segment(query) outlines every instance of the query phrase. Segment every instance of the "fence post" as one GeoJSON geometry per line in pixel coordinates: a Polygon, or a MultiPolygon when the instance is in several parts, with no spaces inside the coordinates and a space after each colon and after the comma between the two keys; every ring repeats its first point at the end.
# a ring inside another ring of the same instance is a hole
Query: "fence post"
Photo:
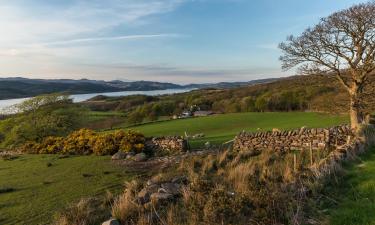
{"type": "Polygon", "coordinates": [[[189,140],[189,136],[185,130],[185,137],[189,151],[191,151],[190,141],[189,140]]]}
{"type": "Polygon", "coordinates": [[[312,142],[310,142],[310,165],[313,166],[313,155],[312,142]]]}
{"type": "Polygon", "coordinates": [[[294,172],[297,172],[297,157],[295,151],[293,155],[294,159],[293,157],[294,165],[294,172]]]}
{"type": "Polygon", "coordinates": [[[349,134],[347,137],[347,144],[349,145],[351,141],[351,136],[349,134]]]}

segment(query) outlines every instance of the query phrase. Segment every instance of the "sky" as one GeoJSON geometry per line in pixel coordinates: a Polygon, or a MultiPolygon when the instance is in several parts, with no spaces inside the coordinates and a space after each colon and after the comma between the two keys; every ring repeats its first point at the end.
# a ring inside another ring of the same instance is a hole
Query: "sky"
{"type": "Polygon", "coordinates": [[[320,18],[363,1],[348,0],[190,0],[32,0],[0,0],[0,77],[54,78],[79,79],[83,78],[102,80],[145,80],[180,83],[201,83],[225,81],[243,81],[292,75],[294,71],[282,71],[278,58],[281,54],[277,47],[289,34],[297,35],[309,26],[316,24],[320,18]]]}

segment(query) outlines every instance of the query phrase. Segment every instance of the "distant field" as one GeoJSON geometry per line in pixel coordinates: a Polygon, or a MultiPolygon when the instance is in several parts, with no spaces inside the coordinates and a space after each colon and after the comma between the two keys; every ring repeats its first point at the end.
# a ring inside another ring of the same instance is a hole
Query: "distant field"
{"type": "Polygon", "coordinates": [[[209,141],[213,144],[219,144],[232,139],[237,134],[242,130],[251,131],[256,131],[259,127],[263,130],[271,130],[274,128],[285,130],[297,128],[304,126],[311,127],[327,127],[342,124],[348,122],[348,117],[344,115],[332,115],[316,113],[292,112],[275,112],[273,113],[241,113],[217,115],[207,117],[184,119],[158,122],[137,126],[130,128],[142,132],[147,136],[178,135],[184,135],[185,130],[190,135],[200,133],[204,133],[207,137],[197,140],[192,140],[191,143],[192,147],[201,147],[205,142],[209,141]]]}
{"type": "Polygon", "coordinates": [[[124,181],[131,178],[132,174],[124,172],[121,168],[116,167],[110,163],[109,157],[88,156],[72,157],[58,160],[58,156],[48,155],[26,155],[12,161],[4,161],[0,159],[0,223],[2,225],[25,224],[29,225],[48,224],[55,212],[78,200],[82,197],[90,197],[104,194],[108,190],[117,193],[121,191],[124,181]],[[13,188],[14,192],[4,193],[1,192],[7,188],[13,188]],[[51,162],[52,166],[48,167],[47,164],[51,162]]]}

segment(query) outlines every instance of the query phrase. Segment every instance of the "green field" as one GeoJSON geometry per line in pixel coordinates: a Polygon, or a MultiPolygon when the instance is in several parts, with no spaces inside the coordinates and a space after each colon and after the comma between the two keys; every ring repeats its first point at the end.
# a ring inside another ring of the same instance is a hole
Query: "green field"
{"type": "Polygon", "coordinates": [[[185,130],[190,136],[199,133],[204,133],[207,137],[197,140],[192,140],[191,143],[192,147],[201,147],[205,142],[209,141],[213,144],[219,144],[232,139],[237,134],[242,130],[251,131],[256,131],[259,127],[263,130],[272,130],[272,128],[277,128],[283,130],[298,128],[303,126],[312,127],[327,127],[342,124],[348,122],[348,117],[344,115],[332,115],[315,113],[295,112],[277,112],[273,113],[242,113],[217,115],[206,117],[175,120],[162,122],[158,122],[132,127],[130,128],[144,133],[147,136],[178,135],[184,135],[185,130]]]}
{"type": "Polygon", "coordinates": [[[345,175],[340,182],[332,186],[328,186],[326,191],[330,196],[334,196],[335,200],[331,204],[329,212],[329,220],[328,224],[335,225],[375,225],[375,147],[367,153],[360,157],[360,161],[345,166],[345,175]]]}
{"type": "Polygon", "coordinates": [[[102,195],[108,190],[116,193],[121,191],[124,181],[132,177],[132,174],[127,173],[111,164],[109,157],[88,156],[74,157],[59,159],[58,156],[48,155],[27,155],[11,161],[0,160],[0,223],[5,225],[20,224],[34,225],[39,224],[47,224],[51,219],[54,213],[59,210],[78,200],[82,197],[89,197],[102,195]],[[1,193],[5,188],[13,188],[14,191],[7,193],[1,193]],[[47,163],[53,164],[48,168],[47,163]]]}

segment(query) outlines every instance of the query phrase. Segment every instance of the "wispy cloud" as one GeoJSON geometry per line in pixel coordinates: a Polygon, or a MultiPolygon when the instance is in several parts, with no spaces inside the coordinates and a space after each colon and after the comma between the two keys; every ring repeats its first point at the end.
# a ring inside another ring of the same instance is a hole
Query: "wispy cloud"
{"type": "MultiPolygon", "coordinates": [[[[110,49],[118,49],[118,52],[126,52],[124,41],[149,41],[159,39],[187,37],[186,35],[174,33],[168,33],[165,29],[158,32],[157,26],[152,27],[152,31],[137,28],[153,22],[153,17],[173,11],[187,0],[81,0],[51,1],[35,0],[31,1],[17,0],[10,1],[0,1],[0,74],[49,74],[78,73],[79,67],[70,64],[74,62],[87,61],[95,62],[96,58],[101,56],[100,51],[110,49]],[[118,41],[123,41],[122,43],[111,43],[118,41]],[[97,46],[98,41],[103,45],[97,46]]],[[[112,61],[112,55],[108,54],[107,60],[112,61]]],[[[82,67],[80,72],[84,73],[82,67]]]]}
{"type": "Polygon", "coordinates": [[[0,13],[1,17],[0,24],[0,45],[5,46],[35,43],[36,42],[57,42],[69,39],[87,39],[84,37],[93,37],[104,34],[118,26],[135,26],[139,23],[146,21],[149,16],[166,13],[171,11],[182,4],[186,0],[108,0],[104,1],[100,0],[87,0],[65,1],[57,4],[56,1],[45,2],[39,1],[32,1],[37,4],[28,3],[27,1],[13,0],[15,1],[0,1],[0,13]]]}
{"type": "Polygon", "coordinates": [[[76,39],[66,40],[51,42],[39,43],[39,45],[49,46],[56,45],[62,45],[79,43],[96,42],[108,41],[129,40],[139,40],[157,38],[174,38],[187,37],[187,35],[179,34],[167,33],[165,34],[155,34],[135,35],[114,36],[106,37],[100,37],[80,38],[76,39]]]}

